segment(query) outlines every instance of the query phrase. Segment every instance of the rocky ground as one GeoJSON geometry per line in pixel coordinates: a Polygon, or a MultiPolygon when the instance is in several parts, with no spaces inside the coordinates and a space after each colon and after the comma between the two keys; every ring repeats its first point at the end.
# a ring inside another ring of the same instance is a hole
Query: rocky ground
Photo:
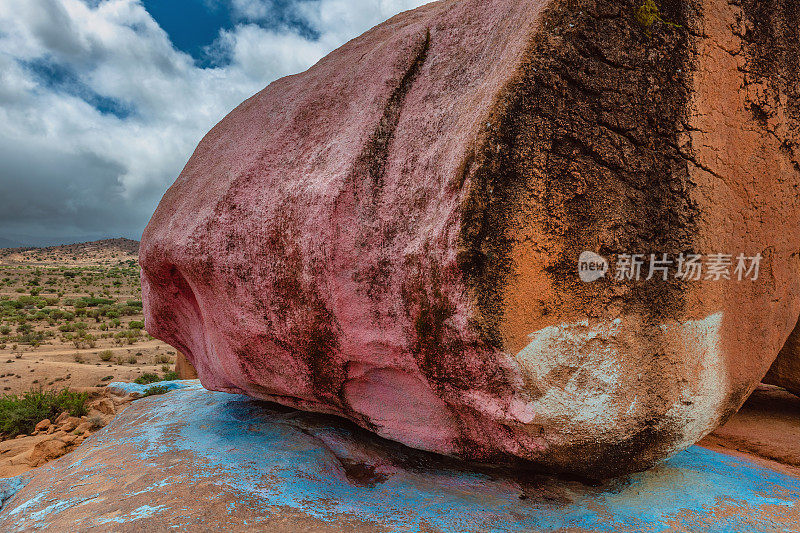
{"type": "Polygon", "coordinates": [[[32,434],[13,437],[0,435],[0,478],[14,476],[46,463],[75,449],[88,437],[104,427],[132,398],[124,394],[111,394],[105,386],[113,381],[132,382],[146,373],[173,380],[177,353],[173,348],[149,336],[143,328],[137,242],[123,238],[48,248],[0,249],[0,396],[19,395],[32,390],[70,390],[88,393],[87,414],[81,417],[72,417],[67,413],[50,420],[42,420],[32,434]]]}
{"type": "Polygon", "coordinates": [[[45,419],[40,421],[31,435],[21,435],[0,442],[0,479],[16,476],[62,456],[79,447],[87,438],[107,425],[117,413],[133,400],[133,396],[125,394],[113,394],[104,388],[84,389],[89,395],[88,413],[80,417],[70,416],[69,412],[62,412],[55,420],[45,419]]]}
{"type": "MultiPolygon", "coordinates": [[[[70,454],[16,478],[0,481],[0,530],[9,532],[52,531],[140,532],[145,531],[245,531],[296,532],[485,531],[561,533],[669,531],[686,533],[795,531],[800,519],[796,503],[800,480],[760,465],[695,446],[647,471],[594,484],[517,469],[505,469],[464,462],[408,448],[365,431],[340,418],[297,411],[235,395],[204,390],[195,382],[173,382],[175,390],[166,394],[135,401],[122,410],[108,426],[70,454]]],[[[118,386],[128,392],[138,391],[137,386],[118,386]]]]}
{"type": "Polygon", "coordinates": [[[777,387],[762,384],[753,394],[738,413],[731,418],[727,423],[702,440],[699,444],[710,449],[745,458],[790,475],[800,478],[800,398],[777,387]]]}

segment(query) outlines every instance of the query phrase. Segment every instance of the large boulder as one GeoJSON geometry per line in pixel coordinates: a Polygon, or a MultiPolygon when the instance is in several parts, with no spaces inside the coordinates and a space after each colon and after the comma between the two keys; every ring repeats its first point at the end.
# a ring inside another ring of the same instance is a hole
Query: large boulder
{"type": "Polygon", "coordinates": [[[234,395],[206,391],[196,383],[172,392],[136,401],[115,418],[110,425],[67,456],[20,477],[0,481],[0,531],[7,533],[36,531],[127,532],[210,531],[333,532],[445,531],[450,532],[499,531],[510,532],[683,531],[687,532],[790,531],[800,520],[800,480],[696,446],[648,472],[589,486],[572,480],[467,464],[411,449],[375,436],[340,418],[296,411],[234,395]]]}
{"type": "Polygon", "coordinates": [[[799,263],[798,58],[800,17],[792,0],[660,0],[444,0],[398,16],[336,50],[305,73],[278,80],[239,106],[206,136],[158,208],[144,234],[140,252],[147,330],[185,353],[206,388],[247,395],[306,410],[341,415],[378,434],[417,448],[489,463],[523,458],[550,469],[600,478],[643,469],[697,441],[738,408],[769,368],[800,315],[799,263]],[[679,279],[674,268],[649,280],[615,279],[619,268],[588,284],[578,277],[580,256],[622,264],[627,254],[679,257],[731,255],[730,279],[679,279]],[[738,281],[738,255],[762,258],[757,280],[754,271],[738,281]]]}

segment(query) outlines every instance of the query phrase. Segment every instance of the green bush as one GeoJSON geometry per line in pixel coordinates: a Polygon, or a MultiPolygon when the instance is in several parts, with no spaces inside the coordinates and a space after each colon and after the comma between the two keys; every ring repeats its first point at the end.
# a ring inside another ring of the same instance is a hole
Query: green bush
{"type": "Polygon", "coordinates": [[[150,396],[164,394],[169,392],[169,387],[157,385],[150,387],[146,390],[142,396],[142,398],[150,396]]]}
{"type": "Polygon", "coordinates": [[[177,372],[173,371],[169,371],[164,374],[163,381],[171,381],[178,380],[179,376],[177,372]]]}
{"type": "Polygon", "coordinates": [[[111,360],[113,356],[113,352],[110,350],[105,350],[99,353],[99,357],[101,361],[107,362],[111,360]]]}
{"type": "Polygon", "coordinates": [[[114,304],[114,300],[92,297],[83,297],[75,302],[75,306],[81,305],[84,307],[91,307],[106,306],[114,304]]]}
{"type": "Polygon", "coordinates": [[[151,373],[144,373],[133,381],[137,384],[144,385],[158,382],[162,381],[157,374],[151,373]]]}
{"type": "Polygon", "coordinates": [[[144,328],[144,322],[140,321],[131,321],[128,326],[132,329],[136,329],[140,330],[144,328]]]}
{"type": "Polygon", "coordinates": [[[47,418],[54,420],[61,412],[66,411],[72,416],[79,417],[87,413],[86,402],[88,397],[87,393],[77,393],[64,389],[59,392],[53,391],[33,390],[33,389],[20,396],[15,394],[5,395],[0,399],[0,433],[8,437],[14,437],[21,434],[29,434],[33,432],[37,423],[47,418]]]}

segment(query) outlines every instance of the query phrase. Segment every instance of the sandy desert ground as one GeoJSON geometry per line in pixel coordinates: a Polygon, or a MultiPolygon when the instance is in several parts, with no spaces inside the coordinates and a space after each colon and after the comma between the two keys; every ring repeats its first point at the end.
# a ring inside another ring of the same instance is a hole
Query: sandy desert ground
{"type": "Polygon", "coordinates": [[[166,374],[173,370],[176,354],[173,348],[149,336],[143,328],[138,261],[138,242],[121,239],[100,242],[30,250],[10,249],[0,250],[0,394],[16,394],[38,387],[47,389],[101,386],[110,381],[132,381],[144,373],[166,374]]]}

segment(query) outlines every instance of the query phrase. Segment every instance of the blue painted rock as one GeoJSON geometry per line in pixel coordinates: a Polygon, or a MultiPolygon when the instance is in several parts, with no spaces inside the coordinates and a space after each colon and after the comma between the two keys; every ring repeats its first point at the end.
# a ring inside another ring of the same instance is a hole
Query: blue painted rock
{"type": "Polygon", "coordinates": [[[155,213],[143,237],[140,252],[147,330],[185,353],[207,388],[270,400],[304,410],[341,415],[378,434],[418,449],[496,464],[523,459],[547,469],[601,478],[644,469],[694,443],[737,409],[767,371],[800,316],[800,194],[797,11],[790,0],[677,2],[632,0],[446,0],[397,16],[340,48],[306,72],[277,81],[239,106],[205,137],[155,213]],[[612,270],[590,283],[580,280],[579,257],[603,258],[612,270]],[[625,260],[665,259],[664,270],[625,269],[625,260]],[[703,256],[702,273],[687,269],[693,256],[703,256]]]}
{"type": "Polygon", "coordinates": [[[195,382],[186,382],[187,387],[134,402],[79,449],[24,476],[0,482],[0,530],[7,533],[39,530],[56,531],[268,531],[272,532],[485,531],[525,532],[668,531],[712,532],[789,530],[800,523],[800,480],[694,447],[648,472],[593,486],[539,475],[469,464],[418,451],[377,437],[337,417],[300,412],[230,394],[205,391],[195,382]]]}

